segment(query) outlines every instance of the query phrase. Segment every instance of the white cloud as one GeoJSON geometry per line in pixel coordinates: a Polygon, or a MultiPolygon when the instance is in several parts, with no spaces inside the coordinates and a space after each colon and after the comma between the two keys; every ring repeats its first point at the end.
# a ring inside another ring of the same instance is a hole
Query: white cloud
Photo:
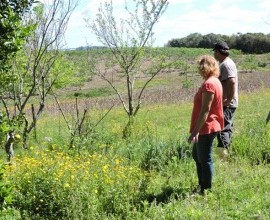
{"type": "MultiPolygon", "coordinates": [[[[270,13],[265,9],[270,8],[270,0],[219,0],[202,2],[202,0],[169,0],[169,6],[156,25],[154,29],[156,41],[156,45],[161,46],[163,45],[173,38],[180,38],[196,32],[203,34],[213,33],[230,35],[232,34],[252,32],[257,32],[270,33],[270,25],[265,22],[270,20],[270,13]]],[[[85,39],[88,38],[94,45],[96,41],[95,36],[91,35],[90,29],[85,28],[86,24],[83,18],[88,18],[93,19],[98,11],[98,5],[106,0],[81,0],[81,4],[77,11],[72,15],[69,26],[68,35],[73,37],[76,39],[66,38],[70,45],[75,45],[80,46],[85,45],[85,39]]],[[[116,10],[121,5],[123,6],[125,0],[112,0],[116,10]]],[[[117,10],[116,13],[121,14],[117,10]]]]}
{"type": "Polygon", "coordinates": [[[268,0],[258,0],[255,2],[258,2],[258,6],[265,11],[266,11],[268,10],[264,10],[270,8],[270,1],[268,0]]]}
{"type": "Polygon", "coordinates": [[[55,0],[39,0],[39,2],[46,4],[53,4],[51,3],[55,0]]]}
{"type": "MultiPolygon", "coordinates": [[[[108,2],[108,0],[84,0],[85,5],[86,5],[82,11],[82,15],[83,14],[86,16],[95,16],[98,12],[98,8],[99,10],[100,5],[106,2],[108,2]]],[[[123,5],[125,1],[126,0],[113,0],[113,6],[116,7],[120,5],[123,5]]]]}
{"type": "MultiPolygon", "coordinates": [[[[188,34],[197,32],[203,34],[213,33],[230,35],[233,34],[251,32],[262,32],[266,33],[270,29],[263,20],[263,16],[260,10],[256,10],[254,7],[249,9],[243,9],[235,0],[224,1],[217,0],[212,4],[205,8],[205,10],[192,9],[185,12],[181,14],[176,15],[173,19],[166,17],[162,17],[159,23],[155,29],[157,42],[164,34],[165,43],[170,40],[174,38],[180,38],[188,35],[188,34]]],[[[264,4],[268,3],[264,0],[264,4]]]]}

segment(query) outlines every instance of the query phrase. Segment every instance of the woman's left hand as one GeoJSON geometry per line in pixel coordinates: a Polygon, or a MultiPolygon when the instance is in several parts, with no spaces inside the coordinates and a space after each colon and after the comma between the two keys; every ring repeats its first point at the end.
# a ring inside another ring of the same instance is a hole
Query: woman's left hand
{"type": "Polygon", "coordinates": [[[198,142],[198,138],[199,134],[198,133],[196,134],[191,133],[191,134],[188,139],[188,143],[193,143],[191,142],[196,143],[198,142]]]}

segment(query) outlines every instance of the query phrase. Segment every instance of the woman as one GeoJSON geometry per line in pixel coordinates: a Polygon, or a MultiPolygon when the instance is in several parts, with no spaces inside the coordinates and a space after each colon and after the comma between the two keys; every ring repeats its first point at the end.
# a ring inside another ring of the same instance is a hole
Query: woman
{"type": "Polygon", "coordinates": [[[194,97],[194,102],[191,120],[190,130],[189,143],[194,142],[192,154],[195,161],[197,170],[198,178],[200,189],[199,193],[203,195],[206,189],[211,189],[212,185],[213,166],[212,151],[212,147],[214,139],[219,131],[223,130],[224,124],[223,116],[222,93],[222,86],[218,78],[220,73],[218,64],[214,57],[207,55],[205,55],[199,58],[198,65],[198,70],[204,81],[198,91],[194,97]]]}

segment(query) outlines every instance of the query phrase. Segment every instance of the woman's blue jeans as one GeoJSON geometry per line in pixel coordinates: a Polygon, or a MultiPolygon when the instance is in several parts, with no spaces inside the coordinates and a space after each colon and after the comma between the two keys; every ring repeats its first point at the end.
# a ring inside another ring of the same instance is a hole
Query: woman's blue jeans
{"type": "Polygon", "coordinates": [[[199,135],[197,143],[194,143],[192,153],[193,158],[195,161],[196,165],[199,184],[201,187],[202,192],[206,189],[211,189],[212,185],[213,167],[212,149],[213,143],[214,140],[217,135],[217,131],[213,133],[204,135],[199,135]]]}

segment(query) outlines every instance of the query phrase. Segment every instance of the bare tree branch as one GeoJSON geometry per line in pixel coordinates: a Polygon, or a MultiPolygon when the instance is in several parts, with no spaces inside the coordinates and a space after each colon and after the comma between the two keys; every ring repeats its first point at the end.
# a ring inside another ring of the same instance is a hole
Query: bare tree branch
{"type": "Polygon", "coordinates": [[[134,0],[132,1],[126,1],[125,9],[126,9],[130,17],[119,18],[119,13],[116,17],[114,14],[113,1],[106,2],[100,5],[99,11],[93,23],[90,22],[90,20],[86,20],[88,26],[94,33],[100,42],[110,50],[114,65],[120,67],[122,73],[124,73],[127,99],[125,103],[125,101],[111,80],[105,77],[105,74],[100,74],[103,79],[108,82],[118,96],[128,116],[130,121],[127,125],[131,126],[131,120],[137,113],[141,105],[141,98],[144,91],[149,83],[161,70],[159,70],[154,74],[150,78],[144,85],[136,101],[134,98],[134,86],[138,75],[143,72],[140,68],[145,56],[146,45],[152,45],[153,28],[156,23],[168,6],[168,0],[146,0],[140,1],[134,0]],[[128,3],[132,7],[128,8],[128,3]],[[136,106],[133,105],[137,102],[136,106]]]}
{"type": "Polygon", "coordinates": [[[117,89],[109,79],[108,80],[104,74],[99,75],[106,81],[108,82],[118,96],[123,106],[125,111],[126,111],[127,115],[129,113],[128,108],[127,108],[124,100],[121,95],[118,91],[117,89]]]}
{"type": "Polygon", "coordinates": [[[37,28],[34,29],[32,34],[26,38],[26,43],[22,52],[14,61],[14,66],[13,73],[16,79],[19,79],[15,81],[14,80],[13,89],[11,90],[14,101],[14,108],[19,111],[14,116],[19,115],[23,116],[24,120],[24,142],[26,142],[26,138],[28,135],[36,125],[37,121],[44,109],[46,102],[46,97],[52,89],[57,80],[59,73],[52,74],[53,67],[60,54],[60,48],[63,43],[64,35],[69,19],[76,6],[77,6],[78,0],[55,0],[50,4],[37,3],[33,9],[24,15],[24,23],[37,28]],[[31,118],[28,118],[26,112],[29,105],[31,106],[31,118]],[[38,103],[32,101],[34,96],[39,98],[38,103]]]}

